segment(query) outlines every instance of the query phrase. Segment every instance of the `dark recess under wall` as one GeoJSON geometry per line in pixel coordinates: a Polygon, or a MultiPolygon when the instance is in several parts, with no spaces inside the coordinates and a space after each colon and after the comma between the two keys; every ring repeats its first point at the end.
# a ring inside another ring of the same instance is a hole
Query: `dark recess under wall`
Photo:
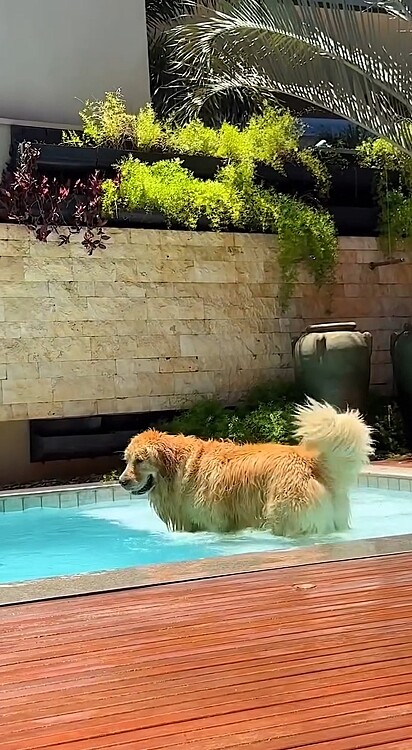
{"type": "Polygon", "coordinates": [[[176,412],[152,412],[137,414],[103,415],[99,416],[57,419],[34,420],[30,422],[30,462],[40,462],[87,458],[107,457],[122,453],[131,437],[135,434],[153,426],[159,425],[166,417],[170,419],[176,412]]]}

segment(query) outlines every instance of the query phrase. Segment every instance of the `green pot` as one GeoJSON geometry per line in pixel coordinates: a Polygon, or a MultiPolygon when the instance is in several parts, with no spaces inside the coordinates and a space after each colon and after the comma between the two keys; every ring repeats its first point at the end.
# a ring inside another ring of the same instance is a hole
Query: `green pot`
{"type": "Polygon", "coordinates": [[[391,354],[394,382],[398,404],[400,409],[408,442],[408,447],[412,447],[412,324],[406,324],[401,332],[394,332],[391,336],[391,354]]]}
{"type": "Polygon", "coordinates": [[[370,333],[357,331],[355,322],[340,322],[334,323],[313,325],[306,328],[305,332],[292,342],[296,385],[307,395],[321,401],[325,401],[341,409],[356,408],[362,412],[366,412],[369,392],[372,337],[370,333]]]}

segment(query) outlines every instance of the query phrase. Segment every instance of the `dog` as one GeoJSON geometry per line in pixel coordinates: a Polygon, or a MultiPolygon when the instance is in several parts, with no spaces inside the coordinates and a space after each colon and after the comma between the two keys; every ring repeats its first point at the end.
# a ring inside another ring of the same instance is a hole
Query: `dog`
{"type": "Polygon", "coordinates": [[[340,413],[331,405],[308,399],[304,405],[297,407],[295,413],[297,445],[263,444],[236,444],[230,441],[204,440],[192,436],[172,435],[150,429],[132,438],[125,452],[126,467],[119,479],[121,486],[134,495],[148,495],[151,506],[170,530],[192,532],[234,532],[249,528],[266,528],[276,536],[293,537],[316,534],[323,535],[348,529],[350,522],[350,504],[348,492],[355,485],[362,466],[368,463],[373,452],[371,431],[356,409],[340,413]]]}

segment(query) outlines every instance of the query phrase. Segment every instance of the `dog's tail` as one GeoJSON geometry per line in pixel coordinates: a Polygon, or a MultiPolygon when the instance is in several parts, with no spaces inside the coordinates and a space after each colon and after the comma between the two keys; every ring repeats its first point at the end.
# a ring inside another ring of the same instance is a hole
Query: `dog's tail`
{"type": "Polygon", "coordinates": [[[340,412],[327,403],[320,403],[309,397],[305,405],[296,408],[296,436],[303,445],[318,452],[333,480],[338,481],[343,480],[349,484],[356,481],[358,475],[363,465],[367,464],[373,451],[372,429],[366,425],[358,410],[349,410],[345,412],[340,412]]]}

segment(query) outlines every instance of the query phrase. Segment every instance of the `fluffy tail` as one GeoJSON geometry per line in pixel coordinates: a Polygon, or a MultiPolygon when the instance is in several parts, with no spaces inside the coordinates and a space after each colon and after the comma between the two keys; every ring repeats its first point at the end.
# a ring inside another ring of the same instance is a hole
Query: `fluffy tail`
{"type": "Polygon", "coordinates": [[[372,429],[366,425],[358,410],[349,410],[341,413],[327,403],[321,403],[309,398],[305,405],[297,407],[296,414],[296,436],[304,446],[318,452],[332,478],[336,481],[340,481],[349,486],[355,482],[362,466],[369,462],[369,458],[373,453],[372,429]]]}

